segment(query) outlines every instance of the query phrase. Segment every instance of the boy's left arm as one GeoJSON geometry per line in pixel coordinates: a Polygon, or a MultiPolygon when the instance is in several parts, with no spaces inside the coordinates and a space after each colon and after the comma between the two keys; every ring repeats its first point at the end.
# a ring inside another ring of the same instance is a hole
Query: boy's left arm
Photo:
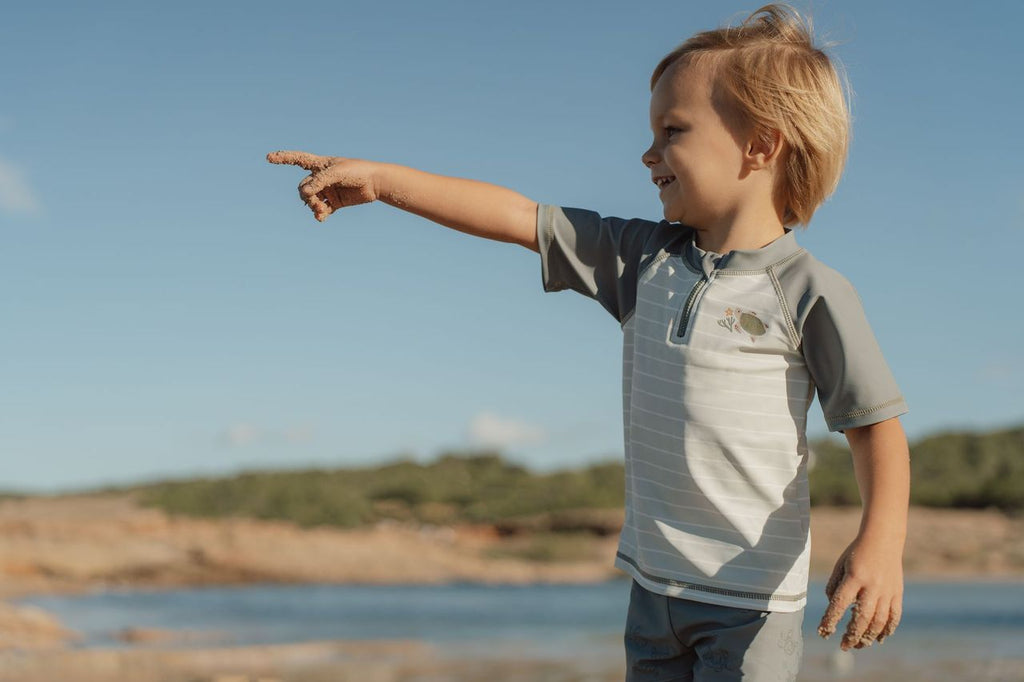
{"type": "Polygon", "coordinates": [[[848,607],[852,607],[852,617],[841,642],[842,650],[867,647],[876,639],[881,642],[895,631],[901,617],[903,586],[902,559],[907,524],[910,472],[907,440],[897,417],[871,425],[847,429],[846,435],[852,451],[856,477],[862,500],[862,519],[857,537],[839,558],[826,587],[829,605],[821,621],[818,632],[823,638],[831,635],[848,607]]]}

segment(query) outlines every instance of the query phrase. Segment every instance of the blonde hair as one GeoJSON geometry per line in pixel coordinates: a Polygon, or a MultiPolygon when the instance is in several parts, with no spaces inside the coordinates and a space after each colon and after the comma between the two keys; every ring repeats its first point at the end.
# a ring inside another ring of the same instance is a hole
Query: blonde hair
{"type": "Polygon", "coordinates": [[[651,81],[652,90],[660,77],[676,62],[686,65],[711,60],[715,90],[724,93],[743,117],[762,135],[771,136],[777,130],[785,144],[779,160],[782,170],[776,183],[776,197],[784,207],[784,225],[807,224],[818,207],[836,188],[845,163],[850,135],[850,118],[845,80],[828,55],[813,45],[811,24],[788,5],[769,4],[751,14],[741,25],[698,33],[664,57],[654,70],[651,81]]]}

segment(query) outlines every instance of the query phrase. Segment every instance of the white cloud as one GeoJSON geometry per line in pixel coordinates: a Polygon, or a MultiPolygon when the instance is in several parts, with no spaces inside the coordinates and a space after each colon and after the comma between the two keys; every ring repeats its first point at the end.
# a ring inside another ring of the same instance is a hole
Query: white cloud
{"type": "Polygon", "coordinates": [[[230,426],[220,433],[217,439],[220,444],[229,448],[238,448],[268,445],[295,445],[307,443],[313,440],[314,433],[311,426],[297,426],[280,429],[259,427],[248,423],[238,423],[230,426]]]}
{"type": "Polygon", "coordinates": [[[976,377],[984,383],[993,384],[1004,384],[1017,383],[1022,375],[1021,366],[1017,363],[1007,359],[997,359],[992,359],[980,366],[976,372],[976,377]]]}
{"type": "Polygon", "coordinates": [[[469,440],[476,446],[494,447],[501,448],[515,446],[540,444],[547,439],[547,434],[542,428],[516,420],[498,416],[487,412],[476,415],[471,421],[468,430],[469,440]]]}
{"type": "Polygon", "coordinates": [[[220,442],[225,445],[232,448],[243,447],[250,445],[258,441],[261,435],[259,429],[249,424],[243,424],[230,425],[219,437],[220,442]]]}
{"type": "Polygon", "coordinates": [[[7,161],[0,159],[0,210],[10,212],[31,213],[37,211],[40,205],[33,191],[19,168],[7,161]]]}

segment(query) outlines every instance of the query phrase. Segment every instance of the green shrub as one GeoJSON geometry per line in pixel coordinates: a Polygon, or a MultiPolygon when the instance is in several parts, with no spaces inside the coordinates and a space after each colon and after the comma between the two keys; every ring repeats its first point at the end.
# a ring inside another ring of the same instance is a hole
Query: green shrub
{"type": "Polygon", "coordinates": [[[447,453],[428,465],[403,460],[374,468],[324,471],[247,473],[220,479],[205,479],[157,484],[139,489],[142,502],[176,514],[206,517],[236,516],[286,520],[306,526],[331,525],[350,527],[386,519],[411,520],[423,523],[494,522],[504,518],[526,516],[556,510],[580,508],[616,508],[624,504],[622,464],[598,464],[582,470],[537,474],[506,461],[494,452],[476,453],[447,453]]]}
{"type": "MultiPolygon", "coordinates": [[[[911,504],[934,507],[979,508],[996,507],[1007,511],[1024,510],[1024,427],[982,434],[968,433],[945,433],[926,438],[911,444],[911,504]]],[[[815,454],[815,465],[809,473],[812,504],[857,505],[859,501],[851,456],[845,444],[835,440],[813,442],[811,447],[815,454]]]]}

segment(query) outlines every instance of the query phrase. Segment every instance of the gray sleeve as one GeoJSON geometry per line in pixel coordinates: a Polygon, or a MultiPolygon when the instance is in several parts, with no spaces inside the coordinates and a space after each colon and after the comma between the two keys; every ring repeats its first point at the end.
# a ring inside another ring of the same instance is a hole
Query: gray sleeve
{"type": "Polygon", "coordinates": [[[804,358],[815,385],[828,427],[833,432],[877,423],[907,412],[907,407],[868,322],[859,297],[851,284],[836,272],[806,255],[781,275],[784,293],[791,311],[804,358]]]}
{"type": "Polygon", "coordinates": [[[637,279],[645,258],[658,249],[659,236],[670,236],[669,224],[636,219],[604,218],[591,211],[541,204],[538,209],[538,238],[544,290],[549,292],[571,289],[596,300],[621,323],[632,311],[635,305],[637,279]]]}

